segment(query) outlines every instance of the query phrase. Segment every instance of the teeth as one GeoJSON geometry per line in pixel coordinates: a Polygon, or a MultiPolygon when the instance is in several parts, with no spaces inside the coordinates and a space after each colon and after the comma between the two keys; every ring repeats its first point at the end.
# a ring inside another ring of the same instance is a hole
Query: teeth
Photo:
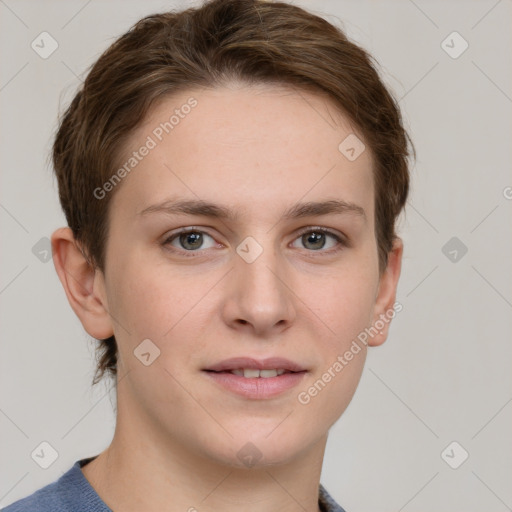
{"type": "Polygon", "coordinates": [[[265,370],[251,369],[238,369],[234,370],[231,370],[230,373],[247,378],[257,378],[259,377],[264,378],[275,377],[284,374],[286,370],[282,369],[269,369],[265,370]]]}

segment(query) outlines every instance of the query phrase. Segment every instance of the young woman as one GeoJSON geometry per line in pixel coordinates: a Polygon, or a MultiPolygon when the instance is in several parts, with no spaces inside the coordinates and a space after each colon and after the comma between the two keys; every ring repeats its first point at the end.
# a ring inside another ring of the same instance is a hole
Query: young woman
{"type": "Polygon", "coordinates": [[[328,432],[347,407],[360,379],[368,346],[383,344],[396,309],[395,294],[400,272],[402,244],[395,232],[395,221],[404,206],[408,191],[409,138],[403,127],[398,106],[381,81],[368,54],[327,21],[288,3],[251,0],[214,0],[195,8],[145,17],[119,39],[96,62],[63,117],[53,147],[53,161],[68,225],[52,234],[53,261],[69,301],[87,332],[101,343],[96,382],[106,374],[116,379],[117,421],[113,441],[101,454],[77,461],[58,481],[7,507],[5,511],[235,511],[343,511],[319,482],[328,432]]]}

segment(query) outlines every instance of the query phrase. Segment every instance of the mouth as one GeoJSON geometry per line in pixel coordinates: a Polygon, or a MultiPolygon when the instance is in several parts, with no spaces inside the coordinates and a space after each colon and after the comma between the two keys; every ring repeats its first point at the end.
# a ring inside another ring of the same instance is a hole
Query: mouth
{"type": "Polygon", "coordinates": [[[242,368],[237,369],[220,371],[208,370],[204,370],[206,371],[218,373],[231,373],[231,374],[246,378],[270,378],[280,376],[286,373],[302,373],[300,372],[294,372],[289,370],[283,369],[262,369],[242,368]]]}
{"type": "Polygon", "coordinates": [[[229,359],[202,370],[211,379],[225,390],[250,399],[263,399],[272,398],[296,386],[309,371],[297,363],[281,358],[268,358],[264,360],[243,357],[229,359]]]}
{"type": "Polygon", "coordinates": [[[235,358],[226,359],[204,369],[205,371],[216,372],[232,372],[236,375],[243,376],[247,378],[262,377],[273,377],[287,373],[296,373],[308,370],[298,363],[281,357],[269,357],[265,359],[257,359],[249,357],[233,357],[235,358]]]}

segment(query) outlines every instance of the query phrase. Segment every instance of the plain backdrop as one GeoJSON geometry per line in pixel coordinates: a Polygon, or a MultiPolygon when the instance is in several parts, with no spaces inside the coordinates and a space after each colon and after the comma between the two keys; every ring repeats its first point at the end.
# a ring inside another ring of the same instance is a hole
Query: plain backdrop
{"type": "MultiPolygon", "coordinates": [[[[382,347],[370,349],[367,364],[353,402],[330,432],[321,481],[347,512],[432,511],[501,512],[512,509],[512,483],[511,270],[511,54],[511,0],[467,1],[327,1],[294,1],[337,24],[377,59],[382,76],[400,102],[404,118],[419,154],[412,171],[412,191],[399,229],[406,245],[398,298],[404,308],[393,322],[389,339],[382,347]]],[[[77,459],[97,454],[109,444],[114,429],[113,397],[105,385],[91,386],[95,345],[70,308],[50,258],[44,258],[47,240],[55,228],[65,225],[48,156],[59,113],[68,105],[86,70],[112,42],[142,16],[193,3],[160,1],[78,1],[56,2],[0,0],[0,83],[1,175],[0,220],[2,246],[0,272],[1,330],[0,376],[0,506],[4,506],[59,478],[77,459]],[[47,470],[40,467],[30,455],[45,441],[55,448],[59,457],[47,470]],[[48,58],[42,58],[30,44],[47,31],[59,46],[48,58]]]]}

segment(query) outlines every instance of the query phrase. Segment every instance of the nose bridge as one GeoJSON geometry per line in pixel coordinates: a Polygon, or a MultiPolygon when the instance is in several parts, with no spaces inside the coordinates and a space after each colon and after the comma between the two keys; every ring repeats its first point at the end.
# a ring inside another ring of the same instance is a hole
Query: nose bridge
{"type": "Polygon", "coordinates": [[[283,257],[273,243],[271,235],[248,236],[236,247],[237,257],[232,278],[234,282],[234,308],[233,313],[237,319],[250,323],[257,329],[269,328],[284,320],[287,322],[293,318],[290,290],[286,284],[285,265],[283,257]]]}
{"type": "Polygon", "coordinates": [[[251,236],[246,237],[238,246],[236,250],[239,258],[236,265],[237,269],[237,278],[243,286],[250,285],[250,289],[260,293],[275,291],[282,286],[279,276],[280,271],[282,268],[281,256],[274,246],[271,235],[257,235],[258,238],[251,236]]]}

